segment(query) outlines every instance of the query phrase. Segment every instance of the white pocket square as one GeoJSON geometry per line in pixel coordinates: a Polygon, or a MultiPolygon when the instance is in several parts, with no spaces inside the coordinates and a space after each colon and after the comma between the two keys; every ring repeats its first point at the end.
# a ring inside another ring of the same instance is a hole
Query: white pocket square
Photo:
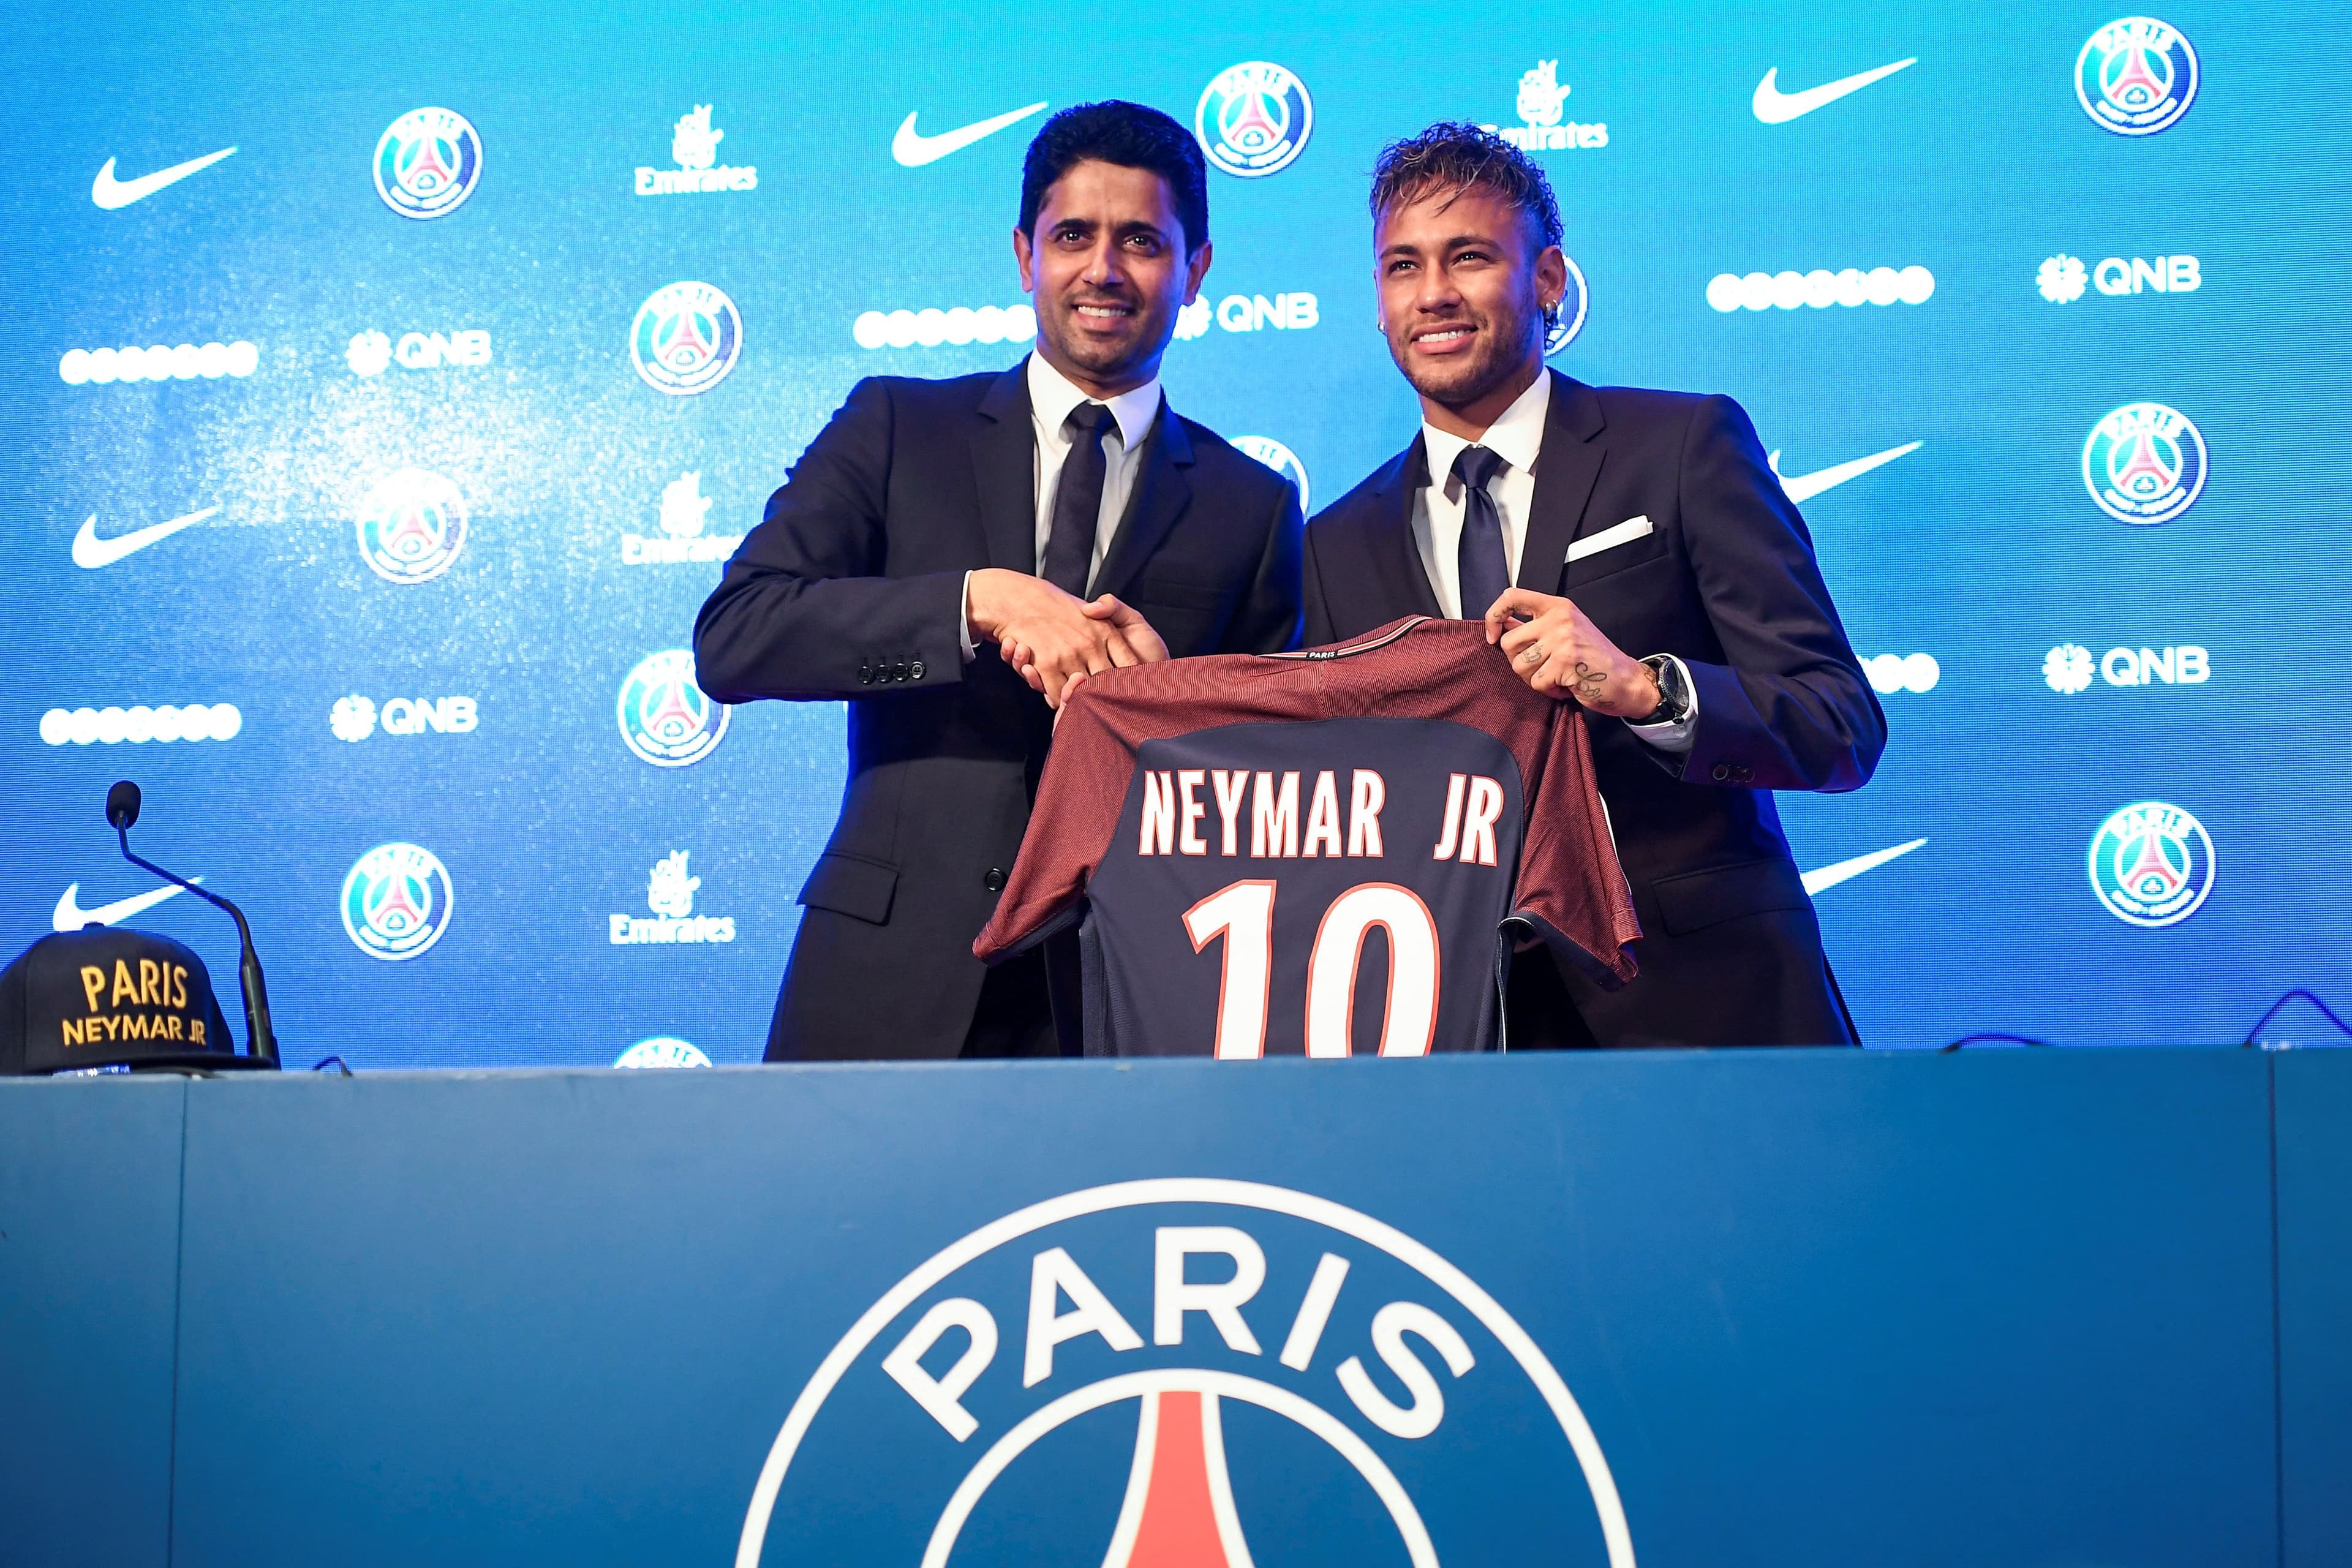
{"type": "Polygon", "coordinates": [[[1618,524],[1571,542],[1566,552],[1566,562],[1571,563],[1599,552],[1649,535],[1654,531],[1650,518],[1643,514],[1631,518],[1618,524]]]}

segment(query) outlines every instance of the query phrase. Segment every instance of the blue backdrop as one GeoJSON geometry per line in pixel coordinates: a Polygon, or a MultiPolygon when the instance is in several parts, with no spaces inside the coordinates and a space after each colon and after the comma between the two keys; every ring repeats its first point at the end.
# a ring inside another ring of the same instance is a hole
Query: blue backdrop
{"type": "Polygon", "coordinates": [[[98,912],[189,940],[228,984],[228,925],[185,896],[125,910],[151,884],[115,858],[100,804],[116,776],[147,787],[146,852],[245,901],[263,948],[290,1064],[336,1049],[360,1066],[611,1062],[632,1047],[755,1058],[797,917],[792,898],[832,822],[843,771],[838,706],[711,708],[665,661],[769,490],[860,375],[955,375],[1013,363],[1028,329],[1008,247],[1024,143],[1051,108],[1125,95],[1197,121],[1217,164],[1210,196],[1216,262],[1165,368],[1173,403],[1335,498],[1411,436],[1414,406],[1372,326],[1365,175],[1381,143],[1445,116],[1500,125],[1533,147],[1559,191],[1584,310],[1553,362],[1583,380],[1727,392],[1746,405],[1811,523],[1828,579],[1890,714],[1887,758],[1866,791],[1781,803],[1864,1038],[1895,1046],[2002,1028],[2077,1042],[2235,1037],[2289,985],[2347,989],[2352,820],[2334,769],[2348,701],[2332,627],[2343,614],[2345,116],[2352,13],[2168,4],[2139,24],[2098,6],[1591,6],[1574,13],[1196,5],[1070,19],[1033,8],[869,5],[852,16],[699,5],[20,7],[5,47],[18,175],[2,190],[0,669],[0,946],[98,912]]]}

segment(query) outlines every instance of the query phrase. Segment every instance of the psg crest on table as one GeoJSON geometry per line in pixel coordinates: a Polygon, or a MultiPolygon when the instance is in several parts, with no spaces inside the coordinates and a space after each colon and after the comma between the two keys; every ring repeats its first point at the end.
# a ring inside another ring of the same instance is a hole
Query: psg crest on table
{"type": "Polygon", "coordinates": [[[644,658],[629,673],[620,689],[617,705],[618,724],[625,742],[637,757],[658,767],[681,767],[699,761],[715,750],[726,732],[730,710],[710,699],[696,683],[693,651],[682,648],[659,651],[644,658]]]}
{"type": "Polygon", "coordinates": [[[393,842],[372,848],[352,866],[344,881],[341,900],[342,924],[354,944],[373,958],[395,962],[415,958],[433,947],[446,930],[452,911],[451,884],[446,868],[432,852],[414,844],[393,842]]]}
{"type": "Polygon", "coordinates": [[[729,296],[710,284],[683,280],[659,289],[642,304],[631,327],[630,350],[635,371],[647,384],[668,395],[690,395],[707,391],[730,374],[740,354],[742,336],[740,315],[729,296]]]}
{"type": "Polygon", "coordinates": [[[2186,416],[2160,403],[2142,402],[2125,405],[2100,419],[2086,440],[2082,456],[2083,480],[2095,502],[2112,517],[2136,525],[2170,522],[2189,510],[2201,492],[2207,471],[2207,453],[2200,431],[2186,416]]]}
{"type": "Polygon", "coordinates": [[[1089,1188],[1031,1205],[971,1233],[899,1279],[835,1345],[794,1401],[760,1472],[739,1545],[737,1568],[798,1561],[797,1543],[822,1540],[829,1561],[965,1568],[1006,1565],[1349,1568],[1364,1563],[1634,1565],[1628,1521],[1598,1437],[1546,1353],[1501,1304],[1435,1251],[1375,1218],[1311,1194],[1242,1181],[1172,1177],[1089,1188]]]}
{"type": "Polygon", "coordinates": [[[470,197],[482,172],[482,149],[478,132],[464,116],[448,110],[430,107],[412,110],[394,121],[379,138],[373,163],[375,187],[385,205],[402,216],[417,220],[446,216],[470,197]]]}
{"type": "Polygon", "coordinates": [[[359,506],[356,532],[359,550],[371,569],[388,582],[404,584],[420,584],[444,574],[457,557],[467,535],[468,510],[465,494],[453,481],[429,471],[404,468],[373,484],[359,506]]]}
{"type": "Polygon", "coordinates": [[[1304,82],[1286,68],[1265,61],[1247,61],[1219,72],[1204,91],[1196,109],[1195,134],[1210,163],[1226,173],[1242,177],[1259,177],[1275,174],[1291,163],[1305,148],[1313,129],[1313,105],[1304,82]]]}
{"type": "Polygon", "coordinates": [[[2084,111],[2103,128],[2120,135],[2145,136],[2168,129],[2189,111],[2199,88],[2198,57],[2184,35],[2164,22],[2145,16],[2121,18],[2098,29],[2082,47],[2075,69],[2075,90],[2084,111]]]}

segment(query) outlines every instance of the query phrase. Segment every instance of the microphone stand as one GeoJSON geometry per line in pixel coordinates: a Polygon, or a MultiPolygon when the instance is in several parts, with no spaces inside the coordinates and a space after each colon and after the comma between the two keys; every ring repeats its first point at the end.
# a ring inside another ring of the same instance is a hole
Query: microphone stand
{"type": "Polygon", "coordinates": [[[114,821],[123,858],[131,863],[208,901],[230,914],[240,933],[239,979],[246,1016],[247,1055],[258,1065],[276,1069],[280,1066],[278,1047],[273,1032],[263,974],[246,917],[236,904],[130,851],[127,839],[128,822],[114,821]]]}

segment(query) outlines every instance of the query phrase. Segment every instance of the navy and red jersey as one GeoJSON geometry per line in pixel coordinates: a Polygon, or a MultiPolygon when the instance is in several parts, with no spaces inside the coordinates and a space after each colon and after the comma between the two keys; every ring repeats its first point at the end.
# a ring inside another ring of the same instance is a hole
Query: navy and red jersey
{"type": "Polygon", "coordinates": [[[1611,987],[1633,978],[1638,925],[1597,791],[1586,730],[1574,705],[1529,690],[1475,623],[1412,617],[1336,647],[1276,655],[1196,658],[1108,672],[1085,682],[1063,711],[1019,858],[975,953],[993,962],[1080,921],[1088,1055],[1341,1056],[1496,1048],[1501,1040],[1501,991],[1515,939],[1541,939],[1559,959],[1611,987]]]}

